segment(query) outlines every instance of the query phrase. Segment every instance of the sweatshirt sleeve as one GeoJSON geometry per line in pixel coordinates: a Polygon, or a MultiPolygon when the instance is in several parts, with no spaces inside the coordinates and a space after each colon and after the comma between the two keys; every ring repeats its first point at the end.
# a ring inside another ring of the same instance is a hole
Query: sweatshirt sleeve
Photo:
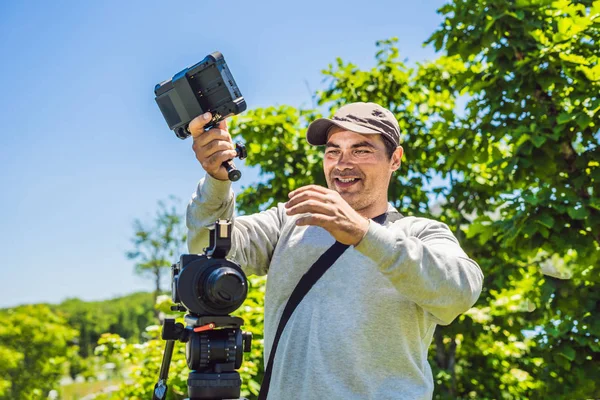
{"type": "Polygon", "coordinates": [[[248,216],[234,217],[235,196],[232,190],[230,181],[220,181],[207,175],[199,184],[187,208],[186,223],[188,230],[188,249],[191,253],[200,254],[209,242],[209,227],[213,226],[218,219],[233,219],[232,246],[228,256],[238,262],[246,274],[266,275],[271,258],[279,237],[283,219],[282,212],[279,207],[248,216]]]}
{"type": "Polygon", "coordinates": [[[399,228],[400,222],[388,227],[371,222],[368,230],[365,236],[355,249],[376,262],[380,270],[404,296],[413,301],[436,318],[441,325],[448,325],[460,314],[472,307],[477,300],[482,290],[483,274],[478,264],[467,256],[448,227],[442,223],[422,218],[415,218],[408,232],[399,228]]]}

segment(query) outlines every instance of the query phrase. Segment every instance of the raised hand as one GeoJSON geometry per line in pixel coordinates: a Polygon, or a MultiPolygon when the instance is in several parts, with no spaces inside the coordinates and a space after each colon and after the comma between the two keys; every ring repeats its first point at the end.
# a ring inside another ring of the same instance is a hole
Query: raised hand
{"type": "Polygon", "coordinates": [[[289,193],[289,200],[285,206],[287,210],[287,215],[294,215],[307,214],[298,218],[296,225],[312,225],[319,226],[325,229],[338,241],[344,244],[351,245],[357,245],[362,239],[368,230],[369,224],[369,220],[361,215],[356,211],[335,191],[316,185],[309,185],[300,188],[289,193]]]}
{"type": "Polygon", "coordinates": [[[210,112],[197,117],[190,122],[188,129],[192,135],[193,139],[192,147],[198,160],[206,172],[216,179],[223,180],[228,180],[228,173],[222,163],[235,158],[237,154],[231,137],[227,129],[227,124],[225,120],[221,121],[216,127],[206,131],[204,129],[205,125],[212,119],[210,112]]]}

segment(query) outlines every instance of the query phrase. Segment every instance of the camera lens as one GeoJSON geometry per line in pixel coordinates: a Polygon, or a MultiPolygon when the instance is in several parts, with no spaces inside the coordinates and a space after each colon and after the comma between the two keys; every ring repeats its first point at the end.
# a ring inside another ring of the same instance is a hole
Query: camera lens
{"type": "Polygon", "coordinates": [[[226,315],[234,311],[241,306],[247,296],[248,286],[244,272],[238,265],[226,259],[218,258],[208,258],[204,256],[192,255],[183,255],[181,262],[182,266],[176,280],[175,289],[183,306],[192,313],[202,316],[210,315],[217,316],[226,315]]]}
{"type": "Polygon", "coordinates": [[[245,298],[246,290],[245,279],[239,272],[232,268],[228,267],[222,267],[212,271],[204,283],[204,292],[210,300],[212,302],[219,306],[227,306],[233,303],[237,303],[245,298]]]}

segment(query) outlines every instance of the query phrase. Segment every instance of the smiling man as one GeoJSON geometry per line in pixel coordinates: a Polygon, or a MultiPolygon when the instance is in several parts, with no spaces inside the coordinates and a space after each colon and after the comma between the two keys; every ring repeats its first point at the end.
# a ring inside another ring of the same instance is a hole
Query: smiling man
{"type": "MultiPolygon", "coordinates": [[[[306,139],[313,145],[325,147],[323,165],[328,188],[311,185],[290,192],[288,202],[258,214],[235,218],[230,257],[237,261],[248,274],[268,274],[265,302],[265,360],[269,360],[275,339],[278,343],[274,354],[268,394],[270,399],[431,399],[433,392],[433,377],[426,356],[437,324],[445,325],[472,306],[480,295],[483,277],[479,266],[466,255],[447,226],[431,219],[401,216],[389,203],[387,194],[391,176],[400,166],[403,151],[398,123],[390,111],[374,103],[352,103],[340,108],[331,119],[318,119],[309,126],[306,139]],[[343,248],[340,256],[306,294],[290,317],[282,332],[276,333],[286,305],[301,278],[332,246],[338,244],[343,248]]],[[[211,118],[197,117],[190,125],[196,156],[208,175],[200,181],[187,210],[188,244],[190,252],[200,253],[207,243],[208,229],[218,218],[232,218],[236,202],[222,162],[236,156],[225,122],[205,133],[203,126],[211,118]]]]}

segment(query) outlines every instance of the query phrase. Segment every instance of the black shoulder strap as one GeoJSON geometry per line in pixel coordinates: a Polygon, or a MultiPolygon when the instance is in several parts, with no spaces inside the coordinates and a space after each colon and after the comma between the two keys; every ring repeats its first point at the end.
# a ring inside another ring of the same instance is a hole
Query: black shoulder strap
{"type": "MultiPolygon", "coordinates": [[[[302,277],[293,291],[284,309],[274,338],[259,395],[257,400],[266,400],[268,393],[272,372],[275,355],[280,338],[287,323],[300,302],[314,285],[321,277],[337,260],[349,246],[336,241],[309,269],[302,277]]],[[[394,222],[404,217],[398,212],[394,210],[371,219],[382,225],[388,222],[394,222]]]]}
{"type": "Polygon", "coordinates": [[[381,225],[385,225],[386,222],[392,223],[404,217],[398,211],[394,209],[387,212],[376,217],[372,218],[372,220],[380,224],[381,225]]]}

